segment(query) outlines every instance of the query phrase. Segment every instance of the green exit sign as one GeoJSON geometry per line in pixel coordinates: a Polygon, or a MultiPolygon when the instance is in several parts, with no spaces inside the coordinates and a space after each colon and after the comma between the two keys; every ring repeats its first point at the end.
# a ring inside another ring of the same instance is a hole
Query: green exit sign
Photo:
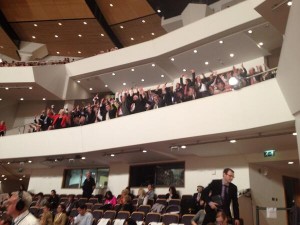
{"type": "Polygon", "coordinates": [[[275,156],[275,150],[268,150],[264,151],[264,157],[271,157],[275,156]]]}

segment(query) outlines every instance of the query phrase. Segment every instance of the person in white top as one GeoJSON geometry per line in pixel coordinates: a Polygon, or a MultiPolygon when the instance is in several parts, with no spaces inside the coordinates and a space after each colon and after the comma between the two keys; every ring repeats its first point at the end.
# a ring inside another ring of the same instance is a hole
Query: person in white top
{"type": "Polygon", "coordinates": [[[28,210],[32,202],[32,198],[30,194],[28,192],[24,191],[20,191],[18,192],[13,192],[11,197],[7,200],[6,204],[7,208],[7,214],[11,216],[13,219],[13,224],[16,225],[39,225],[39,222],[37,218],[31,214],[28,210]]]}

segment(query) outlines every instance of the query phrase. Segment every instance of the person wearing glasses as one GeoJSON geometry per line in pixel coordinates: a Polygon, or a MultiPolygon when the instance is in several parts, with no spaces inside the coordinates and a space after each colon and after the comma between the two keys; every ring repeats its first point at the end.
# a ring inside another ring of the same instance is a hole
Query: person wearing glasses
{"type": "Polygon", "coordinates": [[[204,189],[202,193],[203,199],[206,203],[205,212],[206,210],[206,215],[203,222],[203,225],[207,225],[210,222],[216,222],[216,217],[217,211],[222,210],[232,222],[233,225],[240,225],[239,216],[239,210],[237,186],[231,183],[234,177],[234,171],[230,168],[225,168],[223,171],[223,179],[214,180],[204,189]],[[233,217],[232,217],[230,209],[231,202],[232,203],[233,213],[233,217]]]}

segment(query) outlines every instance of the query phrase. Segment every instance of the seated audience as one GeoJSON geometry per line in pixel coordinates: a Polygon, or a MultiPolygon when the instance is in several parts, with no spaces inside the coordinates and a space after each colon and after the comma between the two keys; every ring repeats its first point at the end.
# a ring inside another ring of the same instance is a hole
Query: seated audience
{"type": "Polygon", "coordinates": [[[87,211],[87,206],[84,204],[80,204],[77,209],[78,211],[78,215],[74,218],[71,217],[70,219],[71,225],[92,225],[93,223],[93,217],[91,213],[87,211]]]}
{"type": "Polygon", "coordinates": [[[125,199],[128,195],[130,198],[128,189],[123,189],[125,190],[122,190],[120,197],[119,197],[117,202],[119,203],[117,204],[124,204],[125,203],[125,199]]]}
{"type": "Polygon", "coordinates": [[[69,215],[71,211],[73,208],[77,208],[77,201],[75,199],[75,195],[72,194],[68,196],[68,200],[64,203],[66,210],[65,210],[67,215],[69,215]]]}
{"type": "Polygon", "coordinates": [[[41,224],[42,225],[52,225],[53,223],[53,218],[52,214],[50,210],[50,205],[51,204],[47,203],[43,206],[43,211],[40,222],[41,224]]]}
{"type": "Polygon", "coordinates": [[[148,190],[146,194],[147,198],[151,200],[155,200],[154,185],[150,184],[148,184],[147,188],[148,190]]]}
{"type": "Polygon", "coordinates": [[[228,221],[228,217],[227,216],[223,211],[219,211],[218,213],[217,211],[216,218],[216,223],[214,224],[219,225],[229,225],[228,221]]]}
{"type": "Polygon", "coordinates": [[[48,203],[50,204],[50,208],[51,210],[56,209],[59,203],[59,199],[58,195],[57,195],[55,190],[51,190],[51,194],[49,198],[48,199],[48,203]]]}
{"type": "Polygon", "coordinates": [[[66,212],[66,206],[63,204],[59,204],[57,208],[57,212],[54,218],[54,220],[53,225],[66,225],[66,223],[68,219],[66,212]]]}
{"type": "Polygon", "coordinates": [[[193,196],[194,212],[198,212],[200,209],[204,209],[204,202],[201,198],[202,190],[203,192],[204,187],[200,185],[198,185],[197,188],[197,193],[194,193],[193,196]]]}
{"type": "Polygon", "coordinates": [[[175,187],[174,186],[170,186],[169,189],[169,193],[166,194],[166,199],[168,203],[171,199],[178,199],[180,198],[177,192],[175,187]]]}
{"type": "Polygon", "coordinates": [[[2,214],[1,218],[0,219],[0,225],[12,225],[12,218],[6,214],[2,214]]]}
{"type": "Polygon", "coordinates": [[[42,207],[47,203],[47,199],[45,198],[44,197],[43,193],[41,192],[40,191],[37,195],[37,200],[35,206],[38,207],[42,207]]]}
{"type": "Polygon", "coordinates": [[[117,204],[117,200],[116,198],[112,193],[111,191],[107,191],[104,197],[105,199],[103,208],[106,209],[110,209],[115,208],[113,207],[117,204]]]}
{"type": "Polygon", "coordinates": [[[205,210],[201,209],[203,210],[199,210],[196,214],[192,219],[191,221],[191,225],[202,225],[205,217],[205,210]]]}
{"type": "Polygon", "coordinates": [[[138,190],[137,207],[141,205],[147,205],[148,201],[148,196],[143,188],[141,188],[138,190]]]}

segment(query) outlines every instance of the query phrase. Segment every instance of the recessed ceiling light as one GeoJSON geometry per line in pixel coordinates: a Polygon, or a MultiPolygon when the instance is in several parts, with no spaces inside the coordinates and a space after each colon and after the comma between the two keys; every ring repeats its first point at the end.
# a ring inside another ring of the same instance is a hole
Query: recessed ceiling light
{"type": "Polygon", "coordinates": [[[224,43],[223,40],[220,40],[219,43],[222,44],[224,43]]]}
{"type": "Polygon", "coordinates": [[[41,99],[44,101],[47,99],[45,98],[41,99]]]}
{"type": "Polygon", "coordinates": [[[248,32],[250,35],[253,31],[252,30],[248,30],[248,32]]]}
{"type": "Polygon", "coordinates": [[[85,25],[87,25],[87,22],[85,21],[82,23],[85,25]]]}
{"type": "Polygon", "coordinates": [[[58,25],[61,26],[62,26],[62,23],[59,22],[58,25]]]}
{"type": "Polygon", "coordinates": [[[53,160],[56,162],[59,160],[57,159],[53,160]]]}
{"type": "Polygon", "coordinates": [[[198,51],[196,49],[192,52],[197,53],[198,51]]]}
{"type": "Polygon", "coordinates": [[[234,57],[234,54],[232,53],[230,53],[230,57],[234,57]]]}
{"type": "Polygon", "coordinates": [[[123,29],[125,27],[121,25],[120,24],[120,28],[123,29]]]}
{"type": "Polygon", "coordinates": [[[83,156],[83,157],[80,158],[83,160],[85,160],[87,158],[83,156]]]}
{"type": "Polygon", "coordinates": [[[28,163],[32,163],[32,161],[30,160],[28,160],[28,163]]]}
{"type": "Polygon", "coordinates": [[[186,149],[188,147],[184,145],[181,146],[182,149],[186,149]]]}
{"type": "Polygon", "coordinates": [[[104,35],[105,34],[101,33],[101,36],[104,37],[104,35]]]}
{"type": "Polygon", "coordinates": [[[5,90],[9,90],[9,88],[7,87],[5,87],[5,90]]]}
{"type": "Polygon", "coordinates": [[[112,76],[115,76],[117,74],[113,73],[112,72],[112,76]]]}
{"type": "Polygon", "coordinates": [[[230,140],[230,143],[236,143],[236,140],[230,140]]]}
{"type": "Polygon", "coordinates": [[[130,70],[133,72],[136,70],[133,68],[130,70]]]}
{"type": "Polygon", "coordinates": [[[147,153],[147,150],[145,149],[141,152],[146,153],[147,153]]]}
{"type": "Polygon", "coordinates": [[[4,178],[4,180],[7,180],[7,178],[4,178]]]}
{"type": "Polygon", "coordinates": [[[171,61],[174,61],[176,59],[172,58],[171,57],[171,61]]]}
{"type": "Polygon", "coordinates": [[[294,132],[293,135],[296,136],[297,136],[297,132],[294,132]]]}
{"type": "Polygon", "coordinates": [[[80,34],[78,34],[78,37],[82,37],[82,35],[80,34]]]}
{"type": "Polygon", "coordinates": [[[34,39],[37,37],[33,36],[31,37],[34,39]]]}
{"type": "Polygon", "coordinates": [[[54,35],[55,38],[58,38],[58,35],[54,35]]]}
{"type": "Polygon", "coordinates": [[[35,24],[33,25],[36,27],[39,25],[35,24]]]}
{"type": "Polygon", "coordinates": [[[5,177],[5,175],[3,175],[0,177],[5,177]]]}
{"type": "Polygon", "coordinates": [[[260,46],[264,46],[262,45],[265,43],[261,42],[259,44],[260,46]]]}
{"type": "Polygon", "coordinates": [[[132,36],[131,38],[132,42],[134,39],[132,36]]]}
{"type": "Polygon", "coordinates": [[[113,7],[113,4],[110,4],[110,7],[113,7]]]}
{"type": "Polygon", "coordinates": [[[161,78],[164,78],[164,74],[163,75],[162,73],[161,78]]]}
{"type": "Polygon", "coordinates": [[[1,46],[0,47],[1,48],[3,49],[5,47],[1,46]]]}
{"type": "Polygon", "coordinates": [[[208,65],[210,63],[207,61],[206,60],[205,65],[208,65]]]}
{"type": "Polygon", "coordinates": [[[186,72],[186,69],[181,70],[184,72],[186,72]]]}
{"type": "Polygon", "coordinates": [[[78,51],[79,54],[81,54],[81,51],[78,51]]]}
{"type": "Polygon", "coordinates": [[[90,91],[94,90],[92,89],[94,88],[89,88],[90,91]]]}
{"type": "Polygon", "coordinates": [[[58,51],[55,53],[60,54],[60,52],[58,51]]]}
{"type": "Polygon", "coordinates": [[[141,82],[144,82],[146,80],[142,79],[141,78],[141,82]]]}
{"type": "Polygon", "coordinates": [[[292,6],[292,1],[288,1],[287,4],[288,6],[292,6]]]}
{"type": "Polygon", "coordinates": [[[143,20],[142,19],[142,23],[145,23],[147,21],[143,20]]]}
{"type": "Polygon", "coordinates": [[[295,163],[293,161],[289,161],[288,164],[291,165],[295,163]]]}
{"type": "Polygon", "coordinates": [[[152,67],[155,67],[155,64],[153,62],[152,67]]]}
{"type": "Polygon", "coordinates": [[[156,34],[152,32],[151,35],[154,36],[156,34]]]}
{"type": "Polygon", "coordinates": [[[108,86],[106,83],[105,87],[109,87],[108,86]]]}
{"type": "Polygon", "coordinates": [[[80,83],[82,81],[78,80],[77,79],[77,83],[80,83]]]}
{"type": "Polygon", "coordinates": [[[24,179],[20,178],[18,179],[21,181],[24,179]]]}
{"type": "Polygon", "coordinates": [[[23,99],[25,98],[20,98],[21,101],[25,100],[23,99]]]}
{"type": "Polygon", "coordinates": [[[161,10],[159,9],[156,11],[159,13],[161,13],[161,10]]]}
{"type": "Polygon", "coordinates": [[[2,101],[2,98],[0,98],[0,101],[2,101]]]}
{"type": "Polygon", "coordinates": [[[32,90],[34,88],[30,86],[29,89],[32,90]]]}
{"type": "Polygon", "coordinates": [[[123,86],[126,86],[126,83],[124,81],[123,86]]]}
{"type": "Polygon", "coordinates": [[[8,166],[10,163],[11,162],[7,162],[8,166]]]}
{"type": "Polygon", "coordinates": [[[23,178],[27,177],[25,176],[27,175],[23,175],[23,178]]]}
{"type": "Polygon", "coordinates": [[[114,154],[109,155],[112,157],[113,157],[116,155],[114,154]]]}

